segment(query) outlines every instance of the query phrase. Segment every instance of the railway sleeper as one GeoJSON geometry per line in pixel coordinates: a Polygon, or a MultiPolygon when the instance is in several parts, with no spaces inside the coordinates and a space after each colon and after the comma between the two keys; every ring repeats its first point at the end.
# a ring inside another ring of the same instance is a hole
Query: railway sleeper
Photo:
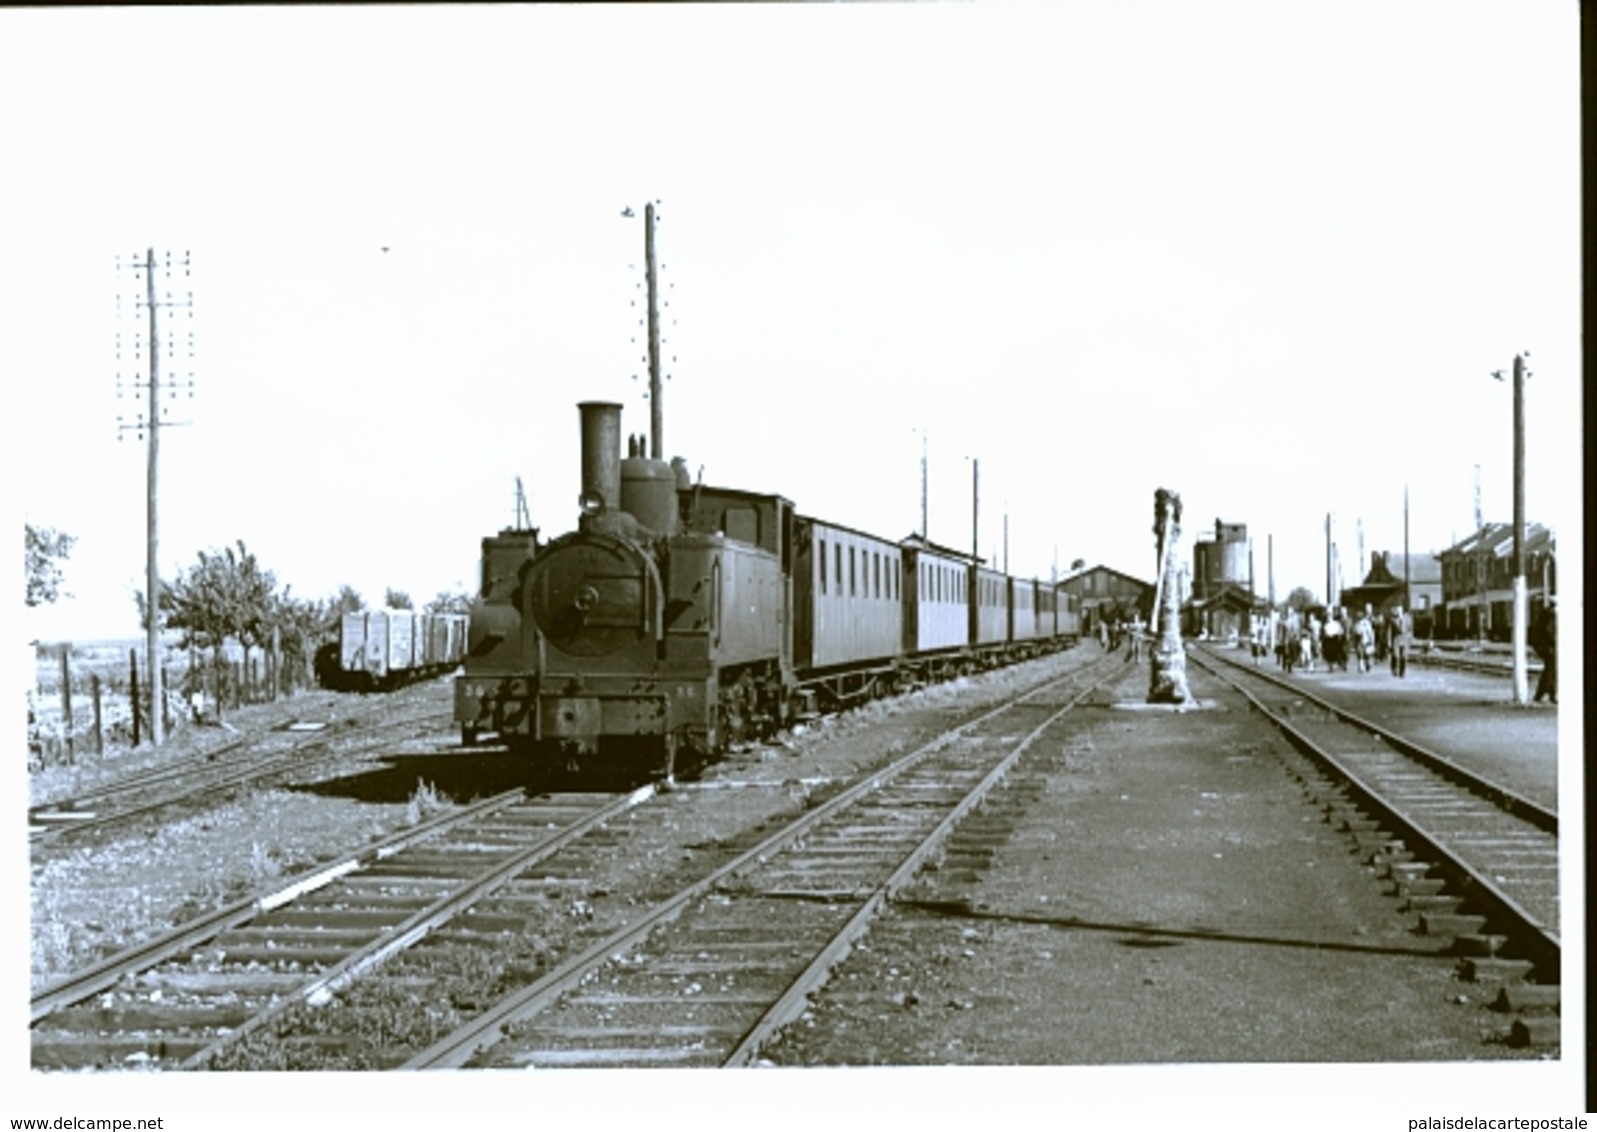
{"type": "Polygon", "coordinates": [[[1561,1042],[1561,1020],[1557,1015],[1524,1016],[1515,1020],[1507,1036],[1507,1044],[1520,1048],[1554,1046],[1561,1042]]]}
{"type": "Polygon", "coordinates": [[[1548,985],[1521,983],[1501,987],[1492,1003],[1492,1010],[1507,1013],[1527,1013],[1541,1011],[1560,1011],[1560,985],[1548,985]]]}
{"type": "Polygon", "coordinates": [[[156,1038],[140,1035],[113,1035],[61,1033],[34,1034],[32,1043],[31,1064],[36,1069],[129,1068],[164,1061],[181,1061],[209,1045],[211,1040],[205,1037],[185,1038],[156,1038]]]}
{"type": "Polygon", "coordinates": [[[241,1002],[204,1006],[172,1006],[140,1002],[116,1007],[82,1006],[64,1008],[51,1014],[46,1025],[34,1030],[35,1034],[66,1030],[105,1033],[156,1029],[233,1028],[243,1024],[252,1014],[251,1008],[241,1002]]]}
{"type": "Polygon", "coordinates": [[[1466,957],[1459,964],[1459,976],[1462,981],[1473,983],[1508,983],[1522,980],[1534,970],[1534,964],[1528,960],[1497,957],[1466,957]]]}
{"type": "Polygon", "coordinates": [[[1486,925],[1487,917],[1480,915],[1473,915],[1450,912],[1420,913],[1420,931],[1423,935],[1437,937],[1451,937],[1477,933],[1486,925]]]}

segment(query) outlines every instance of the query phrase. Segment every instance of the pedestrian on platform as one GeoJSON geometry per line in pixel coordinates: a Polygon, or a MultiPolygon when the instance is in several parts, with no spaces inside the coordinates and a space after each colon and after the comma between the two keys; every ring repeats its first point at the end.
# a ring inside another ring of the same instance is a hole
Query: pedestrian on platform
{"type": "Polygon", "coordinates": [[[1344,627],[1337,614],[1333,612],[1326,620],[1322,633],[1322,645],[1328,672],[1338,669],[1346,671],[1346,639],[1344,627]]]}
{"type": "Polygon", "coordinates": [[[1403,606],[1394,606],[1389,617],[1389,646],[1391,658],[1391,671],[1394,676],[1406,677],[1408,651],[1413,642],[1412,621],[1403,606]]]}
{"type": "Polygon", "coordinates": [[[1546,697],[1552,704],[1557,704],[1556,624],[1557,595],[1549,597],[1541,616],[1532,627],[1528,641],[1544,663],[1533,700],[1539,703],[1546,697]]]}
{"type": "Polygon", "coordinates": [[[1370,672],[1375,648],[1375,630],[1367,610],[1358,619],[1354,627],[1354,636],[1358,662],[1361,672],[1370,672]]]}
{"type": "Polygon", "coordinates": [[[1144,636],[1144,625],[1139,614],[1135,614],[1131,622],[1129,634],[1129,648],[1131,661],[1136,662],[1141,659],[1144,636]]]}

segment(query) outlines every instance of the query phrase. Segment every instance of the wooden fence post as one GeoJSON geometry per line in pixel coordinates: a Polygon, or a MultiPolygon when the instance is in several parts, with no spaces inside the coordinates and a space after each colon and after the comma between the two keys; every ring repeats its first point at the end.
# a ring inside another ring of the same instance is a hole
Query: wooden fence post
{"type": "Polygon", "coordinates": [[[130,691],[132,714],[132,740],[134,747],[138,747],[141,739],[140,726],[140,702],[137,659],[136,650],[129,650],[130,691]]]}
{"type": "Polygon", "coordinates": [[[102,725],[102,708],[101,683],[99,675],[95,674],[91,676],[91,683],[93,707],[93,722],[94,754],[103,756],[104,750],[104,743],[102,725]]]}
{"type": "Polygon", "coordinates": [[[71,692],[70,644],[62,644],[60,656],[61,680],[61,697],[63,724],[63,731],[67,761],[70,766],[75,763],[75,753],[73,741],[73,722],[71,692]]]}

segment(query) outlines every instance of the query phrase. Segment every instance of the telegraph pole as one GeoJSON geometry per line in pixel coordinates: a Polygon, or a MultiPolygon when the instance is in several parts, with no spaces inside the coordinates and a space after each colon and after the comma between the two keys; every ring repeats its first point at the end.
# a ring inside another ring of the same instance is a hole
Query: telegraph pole
{"type": "Polygon", "coordinates": [[[1408,485],[1405,483],[1404,497],[1404,609],[1412,616],[1414,611],[1412,602],[1411,585],[1410,555],[1409,498],[1408,485]]]}
{"type": "Polygon", "coordinates": [[[1489,605],[1487,599],[1487,567],[1484,555],[1484,531],[1481,492],[1480,464],[1475,464],[1474,469],[1474,517],[1476,530],[1475,541],[1475,573],[1480,606],[1477,612],[1477,640],[1484,642],[1488,625],[1489,605]]]}
{"type": "Polygon", "coordinates": [[[650,457],[655,460],[663,460],[663,409],[659,359],[660,353],[660,338],[657,293],[657,278],[654,236],[655,226],[655,208],[652,202],[645,206],[645,226],[647,293],[647,322],[649,342],[649,356],[651,423],[650,457]]]}
{"type": "Polygon", "coordinates": [[[979,559],[979,461],[973,457],[972,462],[972,559],[975,564],[979,559]]]}
{"type": "Polygon", "coordinates": [[[921,512],[920,535],[923,542],[928,541],[928,471],[927,434],[923,428],[920,432],[921,441],[920,478],[920,494],[921,512]]]}
{"type": "MultiPolygon", "coordinates": [[[[152,745],[159,746],[164,742],[163,679],[160,645],[161,619],[159,605],[158,532],[158,466],[160,429],[175,422],[163,419],[161,405],[160,343],[157,311],[160,306],[192,308],[192,292],[176,302],[168,291],[164,301],[158,301],[155,280],[156,261],[153,247],[146,250],[142,263],[130,256],[127,266],[135,275],[142,270],[145,277],[145,293],[142,304],[147,315],[148,372],[144,383],[148,393],[147,412],[130,423],[119,420],[119,433],[131,428],[141,436],[147,431],[147,523],[146,602],[147,624],[146,653],[147,679],[151,702],[149,729],[152,745]]],[[[167,382],[167,398],[174,398],[178,388],[186,388],[189,399],[193,396],[192,372],[185,382],[167,382]]],[[[187,251],[178,265],[186,278],[190,275],[187,251]]],[[[174,265],[168,252],[163,266],[169,279],[174,265]]],[[[194,334],[189,330],[189,352],[192,359],[194,334]]],[[[117,337],[117,358],[121,361],[121,333],[117,337]]],[[[141,341],[135,336],[133,348],[136,359],[141,341]]],[[[122,374],[118,373],[119,398],[122,374]]],[[[134,299],[135,310],[141,304],[134,299]]]]}
{"type": "MultiPolygon", "coordinates": [[[[1525,540],[1524,469],[1524,385],[1526,374],[1523,354],[1514,357],[1512,380],[1513,433],[1513,576],[1512,591],[1513,611],[1511,631],[1512,640],[1514,699],[1516,704],[1523,705],[1529,703],[1528,671],[1526,654],[1528,605],[1524,544],[1525,540]]],[[[1494,376],[1502,381],[1502,374],[1499,370],[1494,376]]]]}

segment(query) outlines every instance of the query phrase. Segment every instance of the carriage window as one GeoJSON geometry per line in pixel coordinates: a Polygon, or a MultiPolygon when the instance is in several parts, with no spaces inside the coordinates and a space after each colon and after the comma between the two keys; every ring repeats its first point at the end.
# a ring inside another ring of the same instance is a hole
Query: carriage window
{"type": "Polygon", "coordinates": [[[841,544],[834,544],[834,555],[835,577],[837,582],[839,594],[842,595],[843,581],[842,556],[842,548],[841,544]]]}
{"type": "Polygon", "coordinates": [[[872,566],[873,596],[877,598],[881,598],[881,563],[880,554],[876,552],[872,552],[872,566]]]}
{"type": "Polygon", "coordinates": [[[851,546],[849,549],[849,596],[855,596],[857,592],[856,575],[856,548],[851,546]]]}

